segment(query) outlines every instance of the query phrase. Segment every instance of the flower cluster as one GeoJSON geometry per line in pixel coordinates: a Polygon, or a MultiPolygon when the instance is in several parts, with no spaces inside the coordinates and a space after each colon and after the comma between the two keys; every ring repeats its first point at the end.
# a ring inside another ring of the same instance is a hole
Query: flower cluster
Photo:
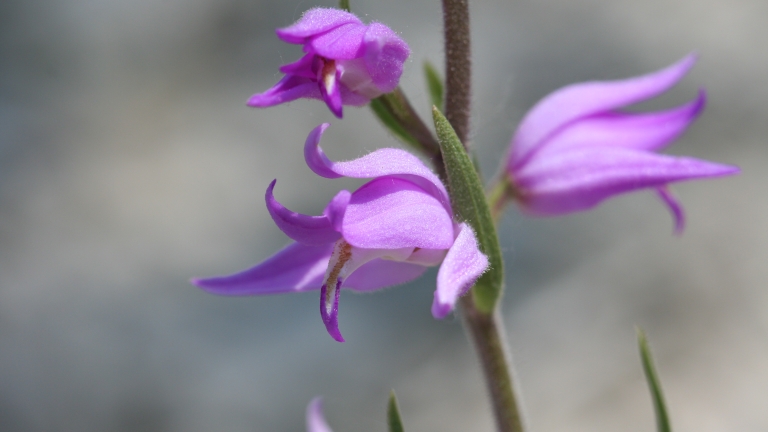
{"type": "MultiPolygon", "coordinates": [[[[318,145],[329,124],[322,124],[310,132],[304,147],[304,158],[311,171],[324,178],[350,177],[370,180],[354,192],[343,190],[333,197],[319,216],[304,215],[288,210],[274,198],[275,180],[266,188],[265,203],[273,221],[294,242],[253,268],[228,276],[194,279],[192,283],[212,293],[224,295],[256,295],[320,290],[320,315],[329,334],[337,341],[344,342],[338,323],[339,296],[342,288],[366,292],[411,281],[424,273],[427,267],[439,265],[432,309],[433,317],[444,318],[454,309],[458,298],[466,293],[490,265],[470,224],[455,219],[450,195],[441,180],[415,156],[401,149],[384,148],[352,161],[332,162],[318,145]]],[[[560,89],[544,98],[525,116],[512,139],[505,169],[506,197],[513,197],[527,213],[535,215],[559,215],[591,208],[612,195],[644,188],[654,188],[673,213],[678,233],[684,226],[682,207],[666,189],[669,183],[738,173],[738,168],[685,157],[666,156],[655,153],[679,137],[702,111],[706,99],[703,91],[690,103],[668,110],[649,113],[624,113],[621,108],[657,96],[675,85],[695,63],[695,57],[689,56],[670,67],[648,75],[619,81],[580,83],[560,89]]],[[[287,75],[270,90],[252,97],[248,105],[266,107],[302,98],[322,99],[336,116],[342,118],[342,105],[361,105],[396,88],[409,52],[407,44],[393,31],[380,23],[364,24],[348,11],[318,8],[309,10],[293,25],[276,31],[279,38],[289,43],[302,44],[306,54],[300,59],[279,69],[287,75]]],[[[324,422],[314,421],[312,430],[328,430],[324,422]]],[[[319,402],[312,402],[310,412],[319,414],[319,402]]]]}

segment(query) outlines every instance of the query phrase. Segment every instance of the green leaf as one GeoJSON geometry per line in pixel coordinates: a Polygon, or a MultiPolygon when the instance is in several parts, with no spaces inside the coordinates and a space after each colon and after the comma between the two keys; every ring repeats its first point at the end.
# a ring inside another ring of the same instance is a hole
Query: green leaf
{"type": "Polygon", "coordinates": [[[657,422],[657,428],[658,432],[671,432],[671,428],[662,390],[645,333],[641,329],[637,328],[638,343],[644,371],[651,394],[657,422]]]}
{"type": "Polygon", "coordinates": [[[388,403],[387,413],[387,417],[389,432],[405,432],[403,427],[396,397],[394,391],[391,391],[388,403]]]}
{"type": "Polygon", "coordinates": [[[350,7],[349,0],[340,0],[339,4],[339,8],[348,12],[352,11],[351,10],[350,7]]]}
{"type": "Polygon", "coordinates": [[[442,110],[444,105],[444,88],[443,81],[436,69],[429,61],[425,61],[424,66],[424,73],[432,104],[442,110]]]}
{"type": "Polygon", "coordinates": [[[395,116],[389,106],[387,98],[388,95],[383,95],[370,101],[370,106],[372,110],[382,123],[394,136],[402,141],[406,144],[413,146],[417,148],[421,148],[420,143],[404,128],[402,124],[395,116]]]}
{"type": "Polygon", "coordinates": [[[503,262],[497,234],[480,179],[470,158],[449,122],[437,108],[433,106],[433,116],[446,171],[449,191],[454,212],[459,220],[467,222],[474,230],[480,244],[480,248],[488,257],[490,264],[489,270],[479,278],[472,290],[476,308],[486,314],[491,314],[502,293],[503,283],[503,262]]]}

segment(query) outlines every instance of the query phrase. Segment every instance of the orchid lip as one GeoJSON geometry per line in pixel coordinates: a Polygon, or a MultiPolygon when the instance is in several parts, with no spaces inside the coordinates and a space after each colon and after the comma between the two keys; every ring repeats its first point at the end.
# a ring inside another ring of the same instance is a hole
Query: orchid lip
{"type": "Polygon", "coordinates": [[[321,317],[329,334],[338,342],[345,342],[338,327],[338,307],[341,287],[343,282],[343,277],[342,273],[345,269],[346,264],[352,259],[352,246],[347,243],[342,239],[336,242],[327,268],[324,282],[321,288],[321,301],[320,305],[321,313],[321,317]]]}

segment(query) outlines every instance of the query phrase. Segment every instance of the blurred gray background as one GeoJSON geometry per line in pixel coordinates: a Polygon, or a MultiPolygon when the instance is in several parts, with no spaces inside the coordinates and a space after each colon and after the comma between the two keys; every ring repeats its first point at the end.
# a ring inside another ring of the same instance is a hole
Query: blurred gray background
{"type": "MultiPolygon", "coordinates": [[[[391,387],[398,391],[407,431],[491,431],[493,427],[479,369],[457,317],[435,322],[429,314],[435,271],[412,284],[368,295],[342,294],[340,326],[348,342],[340,345],[327,336],[318,314],[318,293],[252,298],[220,298],[188,285],[188,277],[229,273],[255,264],[288,242],[264,209],[263,193],[270,180],[277,177],[276,197],[293,210],[317,214],[334,192],[360,183],[316,178],[304,165],[300,150],[308,131],[323,121],[333,122],[322,145],[333,159],[349,159],[395,143],[365,109],[346,108],[344,122],[333,119],[320,101],[301,101],[264,111],[247,108],[244,100],[279,80],[278,66],[298,58],[300,50],[277,41],[273,29],[294,22],[306,8],[335,2],[244,0],[5,0],[0,3],[0,431],[304,431],[304,407],[315,395],[323,395],[328,419],[336,432],[385,431],[385,401],[391,387]]],[[[674,186],[690,217],[684,236],[673,237],[671,217],[650,191],[615,198],[593,211],[563,218],[526,219],[512,207],[500,225],[509,276],[502,309],[531,431],[653,431],[654,419],[635,344],[635,324],[648,331],[677,431],[768,431],[768,345],[768,120],[768,3],[763,0],[477,0],[472,3],[474,65],[473,141],[487,178],[492,175],[518,121],[539,98],[565,84],[586,80],[623,78],[656,70],[695,50],[701,61],[678,87],[640,109],[667,107],[689,101],[702,86],[711,96],[705,114],[669,152],[741,165],[742,176],[674,186]]],[[[429,113],[420,69],[426,59],[442,65],[440,1],[352,0],[352,7],[363,19],[386,22],[408,41],[413,51],[401,83],[424,115],[429,113]]]]}

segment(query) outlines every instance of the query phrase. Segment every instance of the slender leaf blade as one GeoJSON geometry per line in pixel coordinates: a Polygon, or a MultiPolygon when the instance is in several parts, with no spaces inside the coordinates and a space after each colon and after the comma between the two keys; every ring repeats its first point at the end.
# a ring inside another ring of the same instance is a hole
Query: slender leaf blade
{"type": "Polygon", "coordinates": [[[476,308],[485,314],[491,314],[502,293],[503,283],[503,260],[496,230],[480,179],[472,161],[449,122],[437,108],[433,106],[433,116],[446,171],[449,191],[454,212],[459,220],[467,222],[474,230],[480,244],[480,248],[488,257],[490,263],[489,270],[479,278],[472,290],[476,308]]]}
{"type": "Polygon", "coordinates": [[[638,328],[637,331],[638,343],[643,367],[647,382],[650,390],[657,422],[657,428],[658,432],[671,432],[671,427],[669,417],[660,383],[646,336],[642,330],[638,328]]]}
{"type": "Polygon", "coordinates": [[[403,427],[396,396],[394,392],[395,391],[391,391],[388,403],[387,413],[387,417],[389,432],[405,432],[403,427]]]}
{"type": "Polygon", "coordinates": [[[424,66],[424,73],[432,104],[442,110],[444,109],[444,86],[443,81],[437,70],[429,61],[425,61],[424,66]]]}

